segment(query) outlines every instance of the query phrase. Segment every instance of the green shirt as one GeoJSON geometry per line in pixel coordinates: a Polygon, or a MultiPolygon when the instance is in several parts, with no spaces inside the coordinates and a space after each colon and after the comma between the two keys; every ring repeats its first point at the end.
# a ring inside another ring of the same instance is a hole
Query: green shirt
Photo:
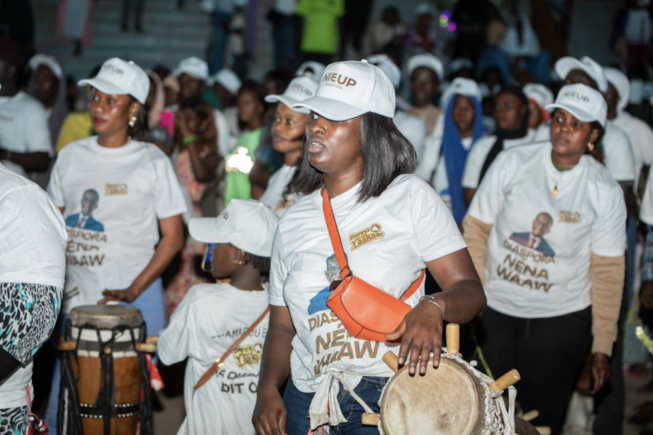
{"type": "Polygon", "coordinates": [[[251,184],[249,180],[249,172],[255,160],[255,152],[260,142],[263,130],[263,128],[252,131],[244,132],[239,138],[234,149],[229,155],[226,160],[225,197],[225,206],[233,199],[251,199],[251,184]]]}
{"type": "Polygon", "coordinates": [[[304,18],[304,25],[301,44],[301,50],[305,52],[314,53],[334,54],[338,51],[339,45],[339,30],[338,19],[344,15],[344,0],[299,0],[296,13],[304,18]]]}

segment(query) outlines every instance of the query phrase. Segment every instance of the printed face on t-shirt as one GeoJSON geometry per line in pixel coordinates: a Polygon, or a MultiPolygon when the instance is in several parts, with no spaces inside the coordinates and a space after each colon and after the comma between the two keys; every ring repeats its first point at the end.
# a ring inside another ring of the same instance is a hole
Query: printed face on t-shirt
{"type": "Polygon", "coordinates": [[[99,198],[97,192],[94,190],[87,190],[83,195],[81,202],[81,213],[85,216],[89,216],[97,207],[99,198]]]}
{"type": "Polygon", "coordinates": [[[540,238],[549,233],[554,220],[552,218],[548,213],[539,213],[533,222],[532,228],[532,232],[533,236],[540,238]]]}

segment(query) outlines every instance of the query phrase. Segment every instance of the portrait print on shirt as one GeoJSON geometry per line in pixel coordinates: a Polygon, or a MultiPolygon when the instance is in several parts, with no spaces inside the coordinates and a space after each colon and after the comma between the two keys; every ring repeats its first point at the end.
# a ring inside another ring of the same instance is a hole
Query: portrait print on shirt
{"type": "Polygon", "coordinates": [[[331,292],[341,283],[340,268],[334,253],[326,259],[326,266],[325,275],[330,285],[324,288],[311,299],[307,310],[309,315],[315,314],[315,313],[329,309],[326,304],[331,292]]]}
{"type": "Polygon", "coordinates": [[[531,232],[514,232],[509,239],[515,242],[541,253],[545,256],[550,257],[555,257],[555,252],[544,237],[545,235],[549,233],[554,222],[553,218],[549,213],[541,212],[533,220],[531,232]]]}
{"type": "Polygon", "coordinates": [[[94,189],[87,189],[83,194],[81,200],[81,211],[78,213],[70,215],[65,219],[66,226],[71,228],[87,230],[99,232],[104,232],[104,225],[95,219],[92,214],[95,209],[97,209],[99,201],[99,193],[94,189]]]}

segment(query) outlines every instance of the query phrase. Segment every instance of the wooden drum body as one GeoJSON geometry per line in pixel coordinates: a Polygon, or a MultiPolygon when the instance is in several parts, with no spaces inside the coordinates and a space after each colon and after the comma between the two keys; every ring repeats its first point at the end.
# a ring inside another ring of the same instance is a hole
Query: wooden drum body
{"type": "Polygon", "coordinates": [[[151,396],[146,358],[139,348],[144,343],[146,330],[141,312],[136,308],[124,305],[94,305],[73,308],[66,326],[66,342],[59,347],[64,351],[62,366],[62,382],[60,399],[59,432],[63,434],[135,434],[142,428],[146,434],[151,425],[147,420],[151,419],[151,396]]]}

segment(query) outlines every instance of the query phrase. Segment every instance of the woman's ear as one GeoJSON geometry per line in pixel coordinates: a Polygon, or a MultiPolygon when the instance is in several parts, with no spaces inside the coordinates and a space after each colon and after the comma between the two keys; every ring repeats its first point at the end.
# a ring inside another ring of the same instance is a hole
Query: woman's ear
{"type": "Polygon", "coordinates": [[[597,128],[592,128],[591,132],[590,133],[588,142],[594,144],[599,140],[600,132],[601,131],[597,128]]]}
{"type": "Polygon", "coordinates": [[[135,116],[137,116],[137,114],[142,105],[141,103],[137,101],[133,101],[130,105],[128,114],[130,119],[135,116]]]}

